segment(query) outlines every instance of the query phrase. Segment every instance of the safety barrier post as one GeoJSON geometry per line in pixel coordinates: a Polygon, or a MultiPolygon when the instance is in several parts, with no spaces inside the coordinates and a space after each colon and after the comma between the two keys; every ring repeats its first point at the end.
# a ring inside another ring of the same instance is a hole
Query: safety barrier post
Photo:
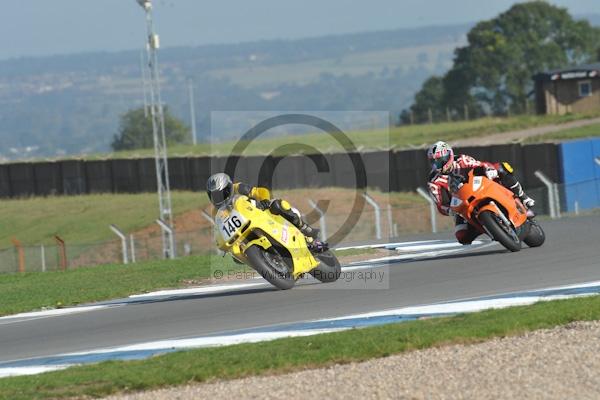
{"type": "Polygon", "coordinates": [[[309,202],[310,206],[314,208],[320,216],[319,220],[322,240],[326,241],[327,237],[327,227],[325,218],[325,214],[317,205],[312,199],[308,199],[308,204],[309,202]]]}
{"type": "Polygon", "coordinates": [[[136,256],[135,243],[133,234],[130,234],[129,236],[130,242],[131,260],[132,263],[136,263],[136,256]]]}
{"type": "Polygon", "coordinates": [[[214,226],[215,224],[214,218],[210,215],[204,210],[201,210],[201,215],[214,226]]]}
{"type": "Polygon", "coordinates": [[[45,251],[45,247],[42,243],[41,248],[41,260],[42,272],[46,272],[46,258],[45,251]]]}
{"type": "Polygon", "coordinates": [[[557,200],[555,196],[557,195],[558,191],[555,187],[555,185],[548,177],[538,170],[534,172],[534,175],[547,187],[548,195],[550,218],[554,219],[558,218],[558,215],[556,206],[557,200]]]}
{"type": "Polygon", "coordinates": [[[54,238],[56,242],[59,249],[59,254],[61,270],[66,270],[68,265],[66,246],[65,241],[57,235],[55,235],[54,238]]]}
{"type": "Polygon", "coordinates": [[[21,274],[25,272],[25,256],[23,247],[20,241],[15,238],[12,238],[11,241],[15,247],[16,250],[18,255],[18,270],[21,274]]]}
{"type": "Polygon", "coordinates": [[[432,233],[437,233],[437,208],[435,203],[428,192],[423,189],[423,188],[420,187],[416,189],[419,195],[420,195],[427,200],[430,205],[430,215],[431,219],[432,233]]]}
{"type": "Polygon", "coordinates": [[[365,192],[363,196],[368,203],[373,207],[375,211],[376,237],[378,240],[382,239],[381,226],[381,217],[380,208],[378,204],[365,192]]]}
{"type": "Polygon", "coordinates": [[[396,236],[394,230],[393,219],[392,208],[391,204],[388,204],[387,209],[387,216],[389,229],[389,233],[390,237],[394,237],[396,236]]]}
{"type": "Polygon", "coordinates": [[[559,184],[553,183],[553,188],[555,203],[555,209],[557,218],[561,218],[561,212],[560,199],[558,185],[559,184]]]}
{"type": "Polygon", "coordinates": [[[125,235],[116,225],[112,224],[109,226],[112,232],[114,233],[121,239],[122,251],[123,264],[128,264],[128,255],[127,240],[125,235]]]}
{"type": "Polygon", "coordinates": [[[174,232],[173,228],[166,223],[166,222],[161,219],[157,219],[156,222],[161,228],[162,229],[168,233],[169,233],[170,247],[173,251],[169,254],[165,254],[165,258],[175,259],[176,257],[176,253],[174,236],[174,232]]]}

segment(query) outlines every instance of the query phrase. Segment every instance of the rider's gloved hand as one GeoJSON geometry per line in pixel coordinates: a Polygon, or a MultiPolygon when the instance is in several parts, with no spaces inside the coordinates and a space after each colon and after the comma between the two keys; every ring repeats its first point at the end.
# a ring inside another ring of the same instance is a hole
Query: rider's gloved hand
{"type": "Polygon", "coordinates": [[[488,179],[493,180],[497,179],[499,175],[497,170],[493,168],[487,168],[485,172],[488,179]]]}

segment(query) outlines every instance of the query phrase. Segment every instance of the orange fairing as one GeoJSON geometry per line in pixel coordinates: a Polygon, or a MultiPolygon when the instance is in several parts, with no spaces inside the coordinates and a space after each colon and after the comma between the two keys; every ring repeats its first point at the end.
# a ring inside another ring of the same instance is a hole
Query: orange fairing
{"type": "Polygon", "coordinates": [[[516,229],[525,223],[527,219],[526,210],[520,200],[516,198],[512,192],[500,184],[483,176],[475,176],[472,170],[468,173],[468,178],[453,195],[451,203],[451,209],[456,213],[460,215],[473,225],[481,229],[481,226],[477,218],[479,213],[485,210],[490,211],[495,214],[503,214],[511,221],[516,229]]]}

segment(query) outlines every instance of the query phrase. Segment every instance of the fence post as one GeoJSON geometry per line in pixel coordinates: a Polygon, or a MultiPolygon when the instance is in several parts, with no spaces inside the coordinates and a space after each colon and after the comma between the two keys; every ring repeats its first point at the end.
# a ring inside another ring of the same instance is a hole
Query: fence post
{"type": "Polygon", "coordinates": [[[550,217],[555,220],[558,216],[556,209],[556,201],[555,196],[557,192],[554,187],[554,183],[539,170],[534,172],[534,174],[547,188],[549,205],[550,217]]]}
{"type": "Polygon", "coordinates": [[[429,124],[432,124],[433,122],[433,117],[431,108],[428,109],[428,114],[429,124]]]}
{"type": "Polygon", "coordinates": [[[215,224],[214,218],[210,215],[204,210],[201,210],[201,215],[214,226],[215,224]]]}
{"type": "Polygon", "coordinates": [[[468,106],[466,103],[464,106],[464,117],[465,121],[468,121],[469,119],[469,111],[468,106]]]}
{"type": "Polygon", "coordinates": [[[42,268],[42,272],[46,272],[46,260],[45,251],[45,247],[42,243],[41,248],[41,258],[42,268]]]}
{"type": "Polygon", "coordinates": [[[370,205],[374,208],[375,212],[376,235],[376,239],[380,240],[382,238],[381,227],[381,217],[380,208],[378,204],[365,192],[363,196],[370,205]]]}
{"type": "Polygon", "coordinates": [[[121,239],[122,251],[123,264],[128,264],[128,255],[127,242],[125,234],[124,234],[116,225],[112,224],[109,226],[112,232],[114,233],[121,239]]]}
{"type": "Polygon", "coordinates": [[[136,263],[136,258],[135,243],[133,234],[130,234],[129,236],[130,242],[131,260],[132,263],[136,263]]]}
{"type": "Polygon", "coordinates": [[[326,241],[327,235],[327,227],[325,218],[325,214],[317,205],[312,199],[308,199],[308,204],[309,202],[310,206],[314,208],[320,216],[319,221],[320,225],[321,235],[323,241],[326,241]]]}
{"type": "Polygon", "coordinates": [[[394,237],[396,236],[394,231],[393,220],[392,208],[391,204],[388,204],[387,209],[387,216],[388,220],[389,230],[390,237],[394,237]]]}
{"type": "Polygon", "coordinates": [[[21,274],[25,272],[25,256],[23,247],[20,241],[15,238],[12,238],[11,241],[15,247],[16,250],[18,255],[18,270],[21,274]]]}
{"type": "Polygon", "coordinates": [[[420,187],[416,189],[419,195],[420,195],[427,200],[430,205],[430,212],[432,229],[432,233],[437,233],[437,209],[436,205],[434,201],[431,197],[428,192],[423,189],[423,188],[420,187]]]}
{"type": "Polygon", "coordinates": [[[555,209],[557,218],[561,218],[561,209],[559,192],[558,185],[557,183],[553,183],[553,188],[555,203],[555,209]]]}
{"type": "Polygon", "coordinates": [[[64,240],[57,235],[55,235],[54,238],[56,242],[59,249],[59,253],[61,270],[66,270],[68,262],[67,258],[66,245],[64,240]]]}
{"type": "Polygon", "coordinates": [[[169,233],[170,241],[171,241],[170,245],[172,250],[171,254],[165,254],[165,256],[171,259],[175,259],[176,257],[176,251],[174,243],[174,232],[173,228],[166,223],[166,222],[161,219],[157,219],[156,222],[161,228],[169,233]]]}

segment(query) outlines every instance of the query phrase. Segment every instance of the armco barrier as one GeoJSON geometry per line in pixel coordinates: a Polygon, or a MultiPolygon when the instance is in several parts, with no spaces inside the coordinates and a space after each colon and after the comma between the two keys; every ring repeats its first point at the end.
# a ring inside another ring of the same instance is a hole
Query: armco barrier
{"type": "MultiPolygon", "coordinates": [[[[89,161],[75,160],[35,163],[17,163],[0,165],[0,197],[44,196],[53,194],[124,193],[155,192],[156,188],[156,172],[153,158],[136,159],[95,160],[89,161]]],[[[270,186],[274,189],[288,189],[306,187],[357,187],[356,172],[349,154],[340,154],[276,156],[259,156],[239,157],[233,179],[250,183],[270,186]]],[[[357,172],[366,174],[366,186],[384,191],[412,191],[426,183],[430,168],[423,149],[400,151],[380,151],[357,154],[366,170],[357,172]]],[[[457,148],[455,152],[469,154],[479,159],[510,162],[515,168],[517,176],[526,188],[541,186],[533,172],[540,170],[554,182],[562,183],[564,176],[559,160],[559,147],[555,144],[543,144],[529,145],[512,144],[496,146],[457,148]]],[[[169,159],[170,187],[175,190],[203,191],[206,180],[211,173],[225,170],[227,157],[209,157],[173,158],[169,159]]]]}

